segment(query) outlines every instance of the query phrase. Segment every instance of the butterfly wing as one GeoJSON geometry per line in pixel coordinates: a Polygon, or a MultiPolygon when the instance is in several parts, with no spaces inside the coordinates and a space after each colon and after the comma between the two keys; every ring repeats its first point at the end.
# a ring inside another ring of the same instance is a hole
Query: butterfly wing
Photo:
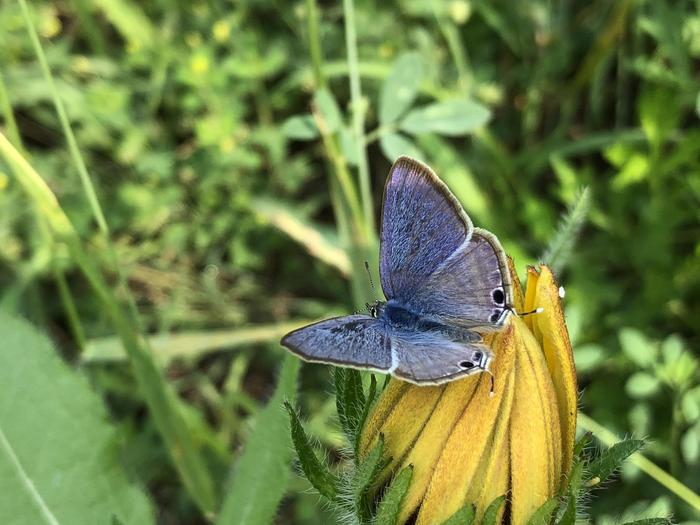
{"type": "Polygon", "coordinates": [[[405,300],[405,305],[409,310],[428,318],[434,318],[447,324],[469,327],[500,327],[505,320],[512,304],[512,285],[504,251],[495,236],[487,231],[475,227],[470,239],[459,248],[447,259],[435,268],[433,272],[413,294],[405,300]]]}
{"type": "Polygon", "coordinates": [[[333,364],[364,369],[371,369],[386,373],[391,369],[392,363],[391,342],[386,325],[375,318],[366,315],[356,314],[321,321],[291,332],[282,339],[281,344],[306,361],[333,364]]]}
{"type": "Polygon", "coordinates": [[[380,275],[383,289],[388,299],[393,299],[413,312],[436,321],[468,327],[485,326],[500,326],[504,321],[512,303],[510,278],[504,253],[497,239],[487,231],[473,228],[471,221],[449,189],[426,165],[407,157],[401,157],[393,165],[385,189],[381,228],[380,275]]]}
{"type": "Polygon", "coordinates": [[[392,167],[385,186],[381,223],[380,276],[383,290],[388,299],[395,299],[402,303],[415,292],[433,272],[435,268],[453,254],[470,236],[473,228],[470,220],[447,188],[428,167],[408,157],[400,157],[392,167]]]}
{"type": "Polygon", "coordinates": [[[392,374],[399,378],[417,384],[428,385],[445,383],[469,375],[487,370],[491,355],[487,347],[476,342],[455,342],[434,333],[399,332],[392,336],[392,342],[397,361],[397,365],[392,374]]]}

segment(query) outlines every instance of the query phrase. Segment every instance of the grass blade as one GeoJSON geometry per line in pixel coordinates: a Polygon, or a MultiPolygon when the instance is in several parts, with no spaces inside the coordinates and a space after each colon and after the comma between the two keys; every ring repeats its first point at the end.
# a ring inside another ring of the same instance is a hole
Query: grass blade
{"type": "Polygon", "coordinates": [[[290,354],[285,356],[275,393],[256,419],[255,427],[235,468],[232,482],[226,496],[216,523],[220,525],[227,525],[235,523],[241,525],[267,524],[272,523],[278,506],[286,490],[291,471],[290,466],[292,455],[289,420],[283,406],[284,400],[292,400],[296,397],[297,379],[301,361],[290,354]]]}

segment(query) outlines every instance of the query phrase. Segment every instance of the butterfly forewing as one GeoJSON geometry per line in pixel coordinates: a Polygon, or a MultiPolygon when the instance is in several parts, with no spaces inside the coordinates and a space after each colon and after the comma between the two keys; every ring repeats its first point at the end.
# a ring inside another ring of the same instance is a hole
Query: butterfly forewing
{"type": "Polygon", "coordinates": [[[388,299],[393,299],[411,311],[436,321],[466,327],[496,328],[503,323],[512,304],[511,287],[505,255],[497,239],[487,231],[473,228],[470,220],[455,197],[428,167],[412,159],[402,157],[394,164],[385,188],[385,199],[382,217],[380,268],[382,286],[388,299]]]}
{"type": "Polygon", "coordinates": [[[401,157],[393,165],[385,187],[381,226],[380,275],[383,290],[388,299],[395,299],[402,303],[408,300],[442,262],[452,255],[471,235],[472,227],[471,223],[459,204],[430,169],[413,159],[401,157]]]}
{"type": "Polygon", "coordinates": [[[324,320],[291,332],[282,339],[282,344],[307,361],[327,363],[371,369],[387,372],[392,366],[391,343],[386,325],[375,318],[365,315],[356,314],[324,320]]]}

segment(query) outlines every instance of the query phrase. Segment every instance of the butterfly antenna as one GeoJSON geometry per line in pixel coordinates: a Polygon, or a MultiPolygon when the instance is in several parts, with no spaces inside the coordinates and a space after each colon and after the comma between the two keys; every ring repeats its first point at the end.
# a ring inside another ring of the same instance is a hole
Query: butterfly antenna
{"type": "Polygon", "coordinates": [[[530,311],[522,313],[518,313],[517,315],[521,317],[529,315],[542,313],[544,310],[544,308],[543,307],[539,307],[530,311]]]}
{"type": "Polygon", "coordinates": [[[365,266],[368,276],[371,287],[373,291],[376,295],[376,289],[374,285],[369,265],[368,261],[364,261],[365,266]]]}

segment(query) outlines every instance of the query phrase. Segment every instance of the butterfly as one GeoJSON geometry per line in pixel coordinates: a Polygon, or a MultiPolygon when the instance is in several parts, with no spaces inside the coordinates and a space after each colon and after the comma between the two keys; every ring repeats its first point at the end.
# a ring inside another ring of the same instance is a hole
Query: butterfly
{"type": "Polygon", "coordinates": [[[282,338],[281,344],[305,360],[380,372],[420,385],[440,384],[488,370],[492,354],[483,342],[481,333],[501,330],[512,310],[512,284],[505,253],[496,237],[488,231],[475,227],[457,199],[429,167],[411,157],[400,157],[392,166],[385,186],[381,222],[380,247],[380,281],[386,300],[371,305],[367,314],[356,314],[327,319],[290,332],[282,338]]]}

